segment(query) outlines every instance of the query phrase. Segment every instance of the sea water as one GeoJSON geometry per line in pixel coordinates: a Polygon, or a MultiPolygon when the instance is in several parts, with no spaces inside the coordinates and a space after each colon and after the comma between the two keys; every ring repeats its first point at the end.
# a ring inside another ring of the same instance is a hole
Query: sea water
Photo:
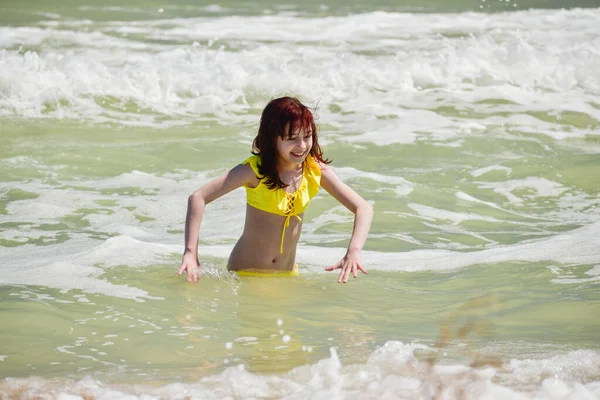
{"type": "Polygon", "coordinates": [[[0,398],[115,399],[194,398],[383,399],[600,399],[600,4],[583,1],[566,10],[556,2],[473,1],[433,2],[257,2],[62,1],[58,4],[5,0],[0,11],[0,398]],[[336,273],[323,270],[343,257],[353,227],[353,215],[322,189],[306,212],[298,253],[301,277],[288,279],[240,278],[226,271],[227,258],[244,225],[244,190],[236,190],[208,205],[201,228],[199,256],[206,273],[197,285],[175,275],[181,261],[187,195],[248,157],[261,111],[270,98],[293,94],[315,109],[321,144],[336,173],[375,207],[372,229],[361,257],[368,274],[338,285],[336,273]]]}

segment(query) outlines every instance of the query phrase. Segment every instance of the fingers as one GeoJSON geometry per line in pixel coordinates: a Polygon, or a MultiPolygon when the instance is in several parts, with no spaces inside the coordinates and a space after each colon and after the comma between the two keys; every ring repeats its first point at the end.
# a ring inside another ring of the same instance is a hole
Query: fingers
{"type": "Polygon", "coordinates": [[[349,267],[347,268],[346,268],[344,272],[343,283],[347,283],[349,276],[353,269],[355,270],[355,268],[349,267]]]}
{"type": "Polygon", "coordinates": [[[200,274],[197,271],[191,272],[188,271],[187,281],[191,283],[195,283],[199,282],[200,278],[200,274]]]}
{"type": "Polygon", "coordinates": [[[190,272],[188,269],[188,281],[193,283],[197,283],[200,280],[202,273],[198,268],[194,269],[190,272]]]}
{"type": "Polygon", "coordinates": [[[350,272],[352,272],[352,270],[351,266],[347,265],[339,268],[342,268],[338,277],[338,283],[347,283],[350,272]]]}
{"type": "Polygon", "coordinates": [[[352,274],[354,278],[358,278],[358,271],[360,271],[364,274],[367,274],[367,272],[360,263],[356,260],[349,260],[345,258],[333,266],[325,268],[326,271],[332,271],[337,269],[341,269],[340,274],[339,272],[337,283],[347,283],[350,274],[352,274]]]}
{"type": "Polygon", "coordinates": [[[331,271],[335,269],[341,269],[340,274],[339,272],[337,283],[347,283],[349,277],[351,273],[355,279],[358,277],[358,271],[360,270],[363,274],[367,274],[366,270],[360,264],[356,263],[351,263],[347,264],[341,263],[335,266],[326,268],[327,271],[331,271]]]}
{"type": "Polygon", "coordinates": [[[194,276],[195,278],[194,282],[196,283],[199,282],[200,279],[203,274],[200,270],[196,270],[196,272],[194,276]]]}
{"type": "Polygon", "coordinates": [[[326,271],[332,271],[339,268],[342,268],[342,262],[338,262],[338,263],[332,266],[325,268],[326,271]]]}
{"type": "Polygon", "coordinates": [[[180,277],[182,275],[185,270],[187,274],[187,282],[193,283],[197,283],[200,279],[202,274],[199,268],[195,268],[191,267],[184,263],[178,271],[177,273],[180,277]]]}

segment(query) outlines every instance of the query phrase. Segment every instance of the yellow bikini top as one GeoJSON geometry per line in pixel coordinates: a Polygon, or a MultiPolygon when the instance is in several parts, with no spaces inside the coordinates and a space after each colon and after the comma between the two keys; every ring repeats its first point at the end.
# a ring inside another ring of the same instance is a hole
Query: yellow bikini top
{"type": "MultiPolygon", "coordinates": [[[[258,185],[254,188],[245,186],[248,204],[257,209],[286,217],[282,232],[280,248],[280,253],[282,253],[285,233],[286,228],[289,226],[290,218],[294,216],[301,220],[299,215],[305,211],[310,201],[317,193],[319,189],[321,177],[321,169],[311,155],[308,155],[303,164],[303,169],[302,180],[297,191],[293,193],[287,193],[283,188],[271,189],[266,186],[265,179],[261,179],[258,185]]],[[[260,156],[254,155],[245,160],[242,164],[249,164],[258,178],[262,177],[259,172],[260,156]]]]}

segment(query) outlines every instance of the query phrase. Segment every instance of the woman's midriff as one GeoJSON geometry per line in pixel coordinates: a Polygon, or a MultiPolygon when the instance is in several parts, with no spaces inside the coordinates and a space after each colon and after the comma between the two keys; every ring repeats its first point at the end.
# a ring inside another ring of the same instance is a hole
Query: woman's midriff
{"type": "MultiPolygon", "coordinates": [[[[234,247],[228,262],[228,269],[233,271],[250,269],[255,270],[293,270],[295,265],[296,246],[300,236],[302,224],[298,218],[292,217],[288,228],[286,228],[283,249],[283,253],[280,253],[281,234],[286,217],[266,212],[247,205],[246,210],[246,218],[244,232],[234,247]]],[[[299,217],[303,217],[302,213],[299,217]]]]}

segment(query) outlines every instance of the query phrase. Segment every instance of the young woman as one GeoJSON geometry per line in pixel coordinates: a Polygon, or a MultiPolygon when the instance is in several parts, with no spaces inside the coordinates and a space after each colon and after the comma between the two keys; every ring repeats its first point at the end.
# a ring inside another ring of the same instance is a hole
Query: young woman
{"type": "Polygon", "coordinates": [[[341,261],[325,269],[331,271],[339,269],[338,283],[347,283],[350,273],[356,278],[359,270],[367,274],[361,263],[361,251],[367,238],[373,214],[372,207],[352,189],[340,180],[328,165],[330,161],[324,158],[318,142],[317,132],[312,112],[296,98],[282,97],[269,102],[263,111],[258,132],[253,144],[252,156],[222,176],[211,181],[189,196],[185,230],[185,250],[179,275],[186,271],[188,282],[198,282],[202,274],[202,269],[197,257],[199,230],[206,205],[240,186],[244,186],[247,193],[246,220],[243,233],[233,249],[228,261],[228,269],[243,275],[297,275],[296,250],[301,231],[303,213],[311,199],[316,195],[320,186],[355,214],[354,227],[347,251],[341,261]]]}

